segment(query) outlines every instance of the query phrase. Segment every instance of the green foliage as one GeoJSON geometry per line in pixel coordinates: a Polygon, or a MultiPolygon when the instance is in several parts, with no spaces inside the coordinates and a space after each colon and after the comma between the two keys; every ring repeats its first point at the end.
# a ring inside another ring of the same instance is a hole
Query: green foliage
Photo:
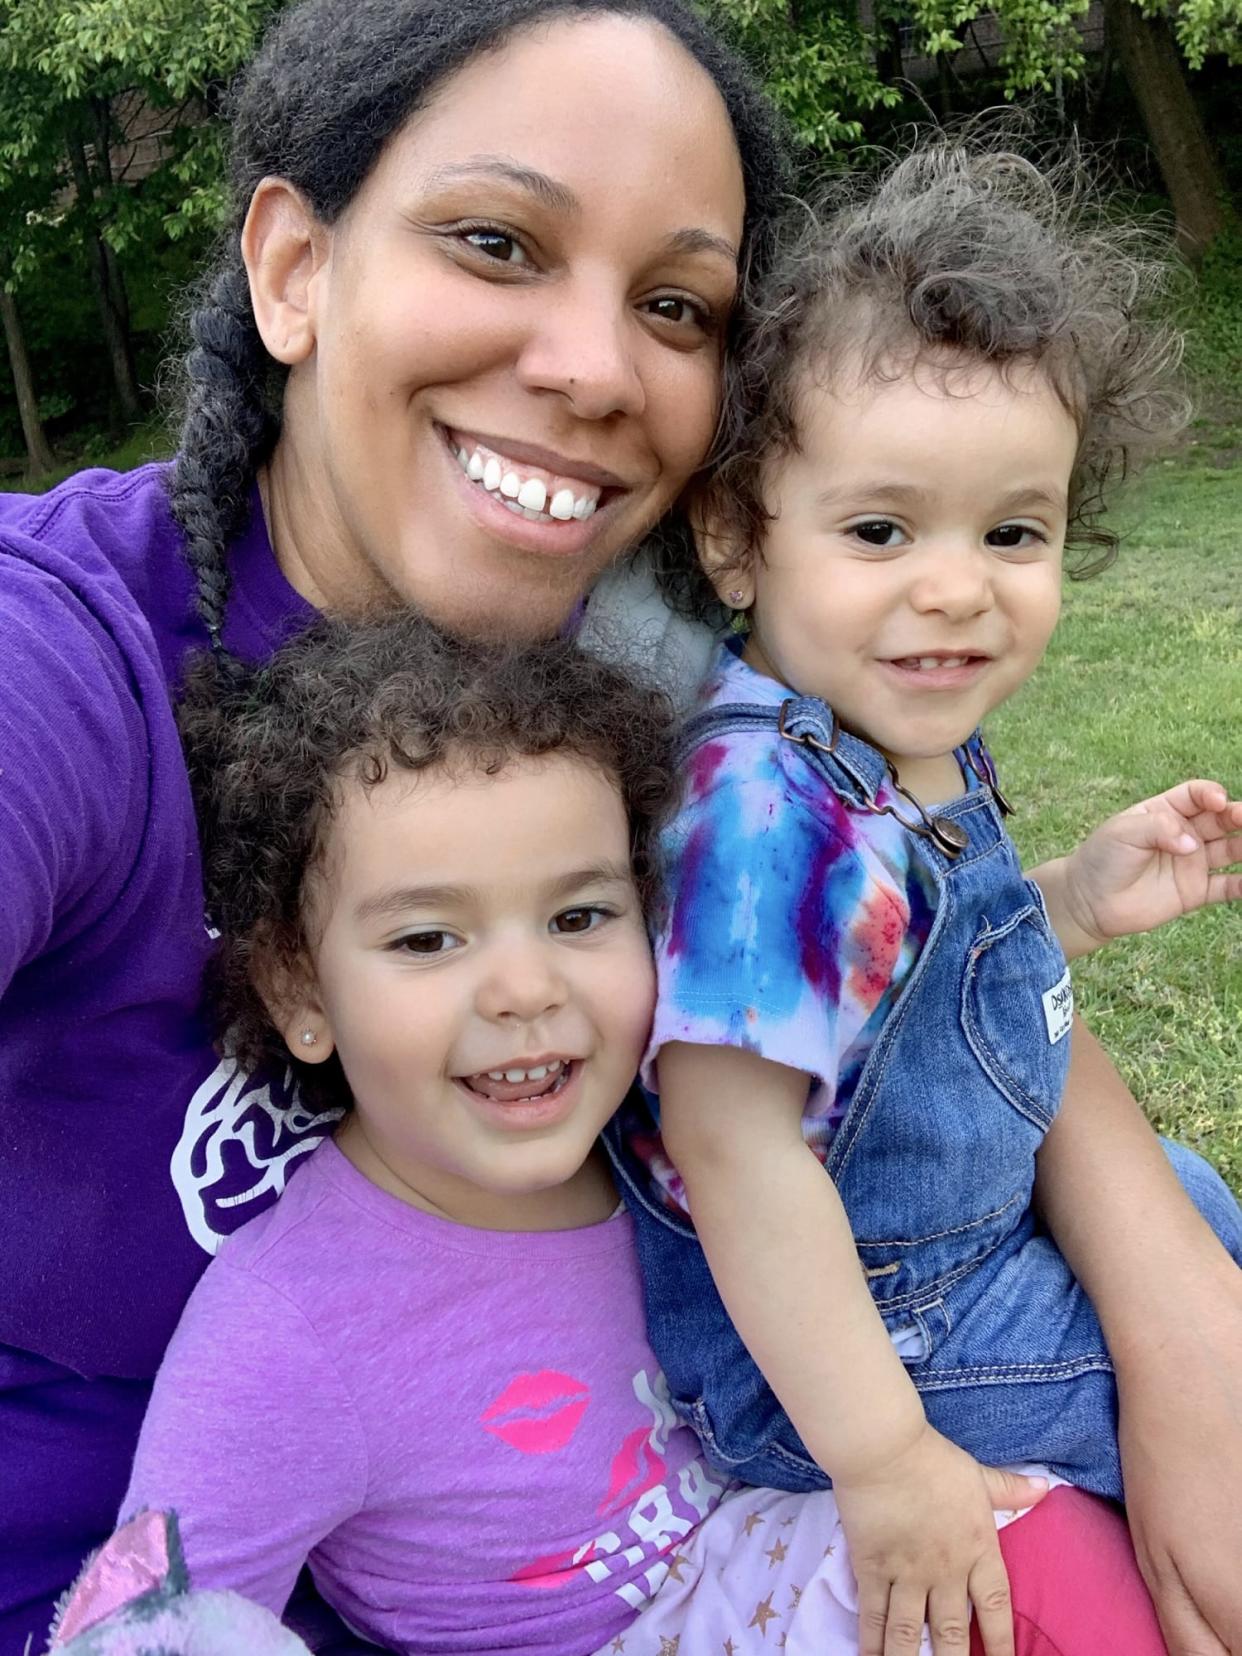
{"type": "Polygon", "coordinates": [[[872,37],[860,26],[855,5],[822,0],[716,0],[703,8],[724,29],[758,70],[798,142],[825,153],[862,138],[861,114],[878,106],[894,106],[901,100],[899,91],[881,82],[875,67],[872,37]]]}

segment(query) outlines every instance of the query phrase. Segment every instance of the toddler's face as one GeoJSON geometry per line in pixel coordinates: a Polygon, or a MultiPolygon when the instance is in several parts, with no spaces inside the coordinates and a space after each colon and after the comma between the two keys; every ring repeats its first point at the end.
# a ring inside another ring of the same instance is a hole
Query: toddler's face
{"type": "Polygon", "coordinates": [[[394,773],[371,791],[347,784],[310,908],[317,999],[307,1012],[320,1039],[303,1057],[338,1051],[356,1103],[340,1135],[341,1146],[376,1184],[452,1220],[487,1228],[551,1229],[570,1222],[585,1189],[600,1176],[588,1163],[595,1140],[635,1076],[651,1016],[655,982],[643,918],[631,871],[629,826],[613,781],[573,757],[516,760],[496,776],[394,773]]]}
{"type": "Polygon", "coordinates": [[[803,390],[798,451],[788,456],[771,479],[769,506],[777,514],[751,573],[741,580],[729,573],[719,584],[754,599],[746,660],[796,690],[830,702],[845,728],[867,738],[894,762],[903,783],[928,800],[961,791],[952,749],[1031,675],[1057,622],[1069,481],[1077,450],[1076,425],[1042,375],[1020,370],[1009,383],[988,365],[962,365],[948,375],[930,370],[832,393],[810,385],[803,390]]]}

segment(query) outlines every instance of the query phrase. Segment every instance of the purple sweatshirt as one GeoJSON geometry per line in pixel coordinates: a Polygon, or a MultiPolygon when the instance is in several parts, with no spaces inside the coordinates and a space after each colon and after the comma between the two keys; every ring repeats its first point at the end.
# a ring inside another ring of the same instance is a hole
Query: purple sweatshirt
{"type": "MultiPolygon", "coordinates": [[[[71,1512],[89,1513],[105,1534],[145,1393],[191,1289],[220,1241],[275,1198],[294,1164],[327,1127],[289,1099],[283,1077],[246,1079],[216,1058],[200,1005],[200,974],[208,951],[195,823],[169,696],[191,653],[207,644],[158,465],[125,475],[85,472],[43,497],[0,495],[0,1259],[0,1635],[6,1607],[49,1572],[56,1545],[63,1545],[68,1579],[80,1558],[71,1512]],[[86,1397],[74,1393],[75,1376],[102,1377],[86,1397]],[[10,1532],[23,1526],[30,1557],[10,1532]]],[[[239,656],[259,660],[314,615],[277,569],[256,497],[252,521],[231,554],[236,583],[224,636],[239,656]]]]}

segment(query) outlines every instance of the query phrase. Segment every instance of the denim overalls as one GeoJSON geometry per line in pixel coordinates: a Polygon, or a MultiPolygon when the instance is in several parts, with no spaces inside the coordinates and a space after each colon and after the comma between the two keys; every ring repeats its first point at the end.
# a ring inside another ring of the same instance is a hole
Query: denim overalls
{"type": "MultiPolygon", "coordinates": [[[[1025,879],[1007,833],[985,750],[973,742],[966,753],[981,785],[930,813],[902,808],[939,889],[933,928],[866,1062],[825,1164],[843,1200],[872,1293],[935,1428],[987,1464],[1041,1462],[1081,1487],[1120,1498],[1115,1385],[1101,1329],[1087,1297],[1031,1210],[1036,1153],[1058,1107],[1067,1072],[1072,998],[1066,964],[1037,887],[1025,879]]],[[[614,1122],[605,1137],[636,1225],[652,1341],[679,1413],[695,1428],[717,1467],[752,1484],[795,1490],[822,1488],[830,1481],[810,1457],[728,1319],[691,1225],[649,1193],[646,1175],[614,1122]]],[[[774,740],[794,741],[825,784],[852,810],[872,809],[887,765],[880,753],[838,728],[828,707],[813,698],[792,698],[781,707],[717,706],[690,723],[684,752],[730,731],[772,727],[774,740]]],[[[1168,1146],[1177,1173],[1235,1258],[1242,1264],[1242,1214],[1218,1174],[1188,1150],[1168,1146]]]]}

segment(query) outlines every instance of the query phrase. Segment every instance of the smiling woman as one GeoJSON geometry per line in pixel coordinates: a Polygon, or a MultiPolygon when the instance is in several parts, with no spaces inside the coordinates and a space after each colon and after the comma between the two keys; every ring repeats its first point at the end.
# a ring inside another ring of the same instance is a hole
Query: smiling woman
{"type": "Polygon", "coordinates": [[[199,996],[210,945],[186,771],[169,705],[191,654],[210,646],[223,681],[305,627],[320,607],[348,613],[412,603],[456,630],[528,637],[557,631],[602,570],[667,512],[706,455],[718,416],[737,270],[784,175],[767,108],[749,78],[681,0],[310,0],[284,10],[234,102],[233,227],[191,315],[183,441],[173,466],[80,475],[42,499],[5,495],[0,517],[0,723],[8,746],[0,804],[0,1127],[0,1241],[7,1262],[0,1323],[0,1649],[41,1648],[54,1599],[113,1522],[154,1371],[191,1288],[220,1242],[271,1202],[337,1117],[291,1093],[285,1064],[251,1074],[213,1051],[199,996]]]}

